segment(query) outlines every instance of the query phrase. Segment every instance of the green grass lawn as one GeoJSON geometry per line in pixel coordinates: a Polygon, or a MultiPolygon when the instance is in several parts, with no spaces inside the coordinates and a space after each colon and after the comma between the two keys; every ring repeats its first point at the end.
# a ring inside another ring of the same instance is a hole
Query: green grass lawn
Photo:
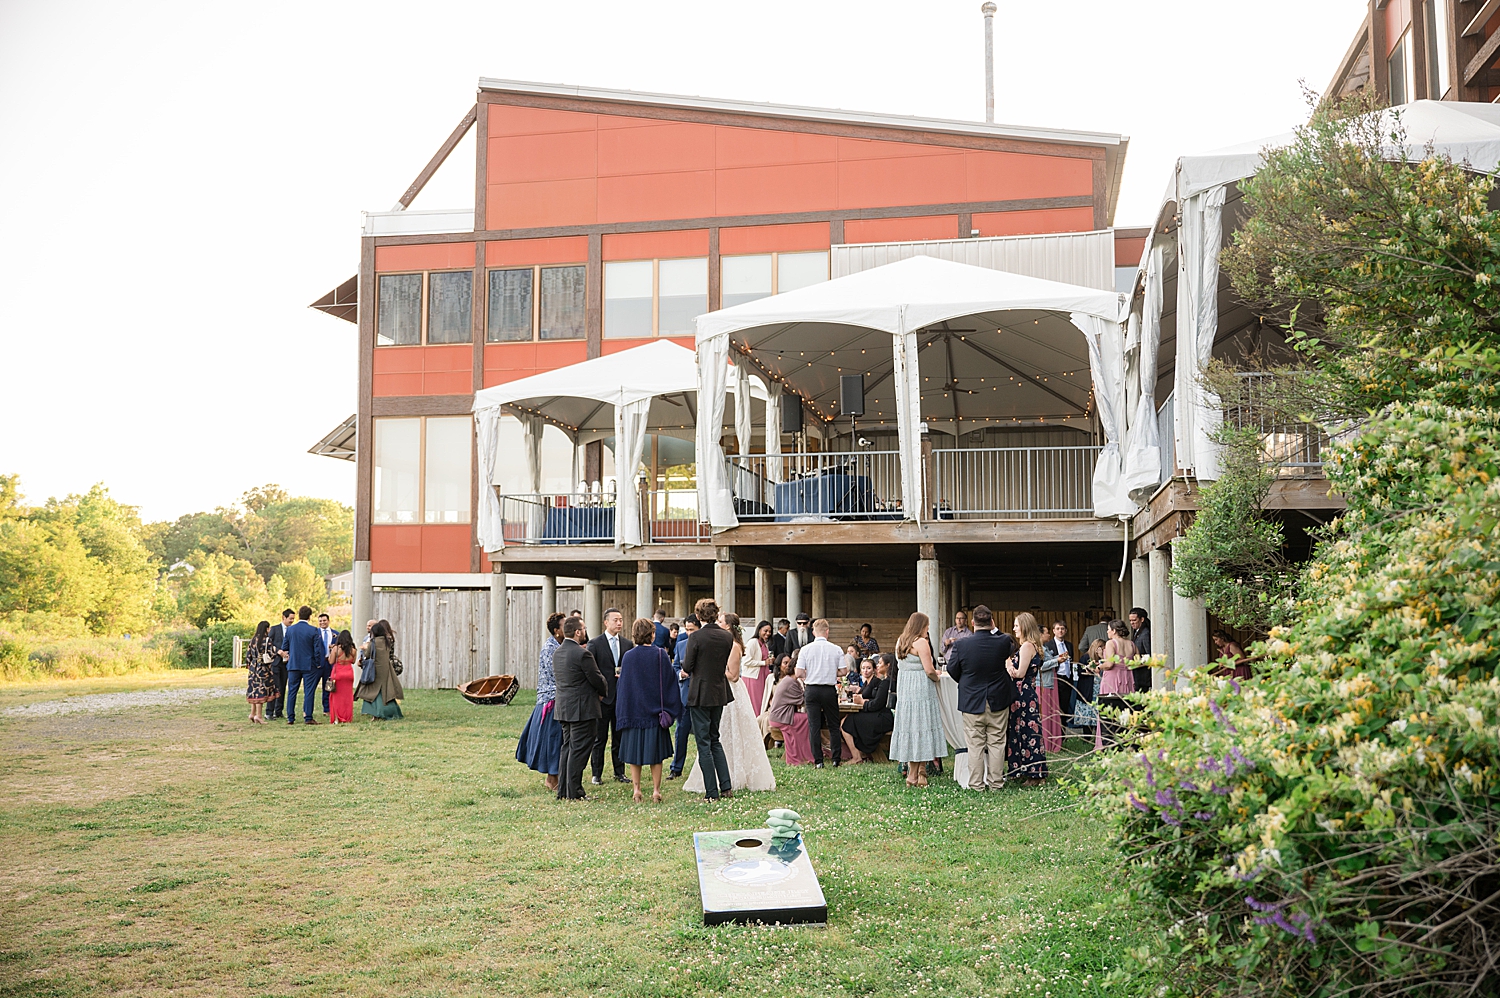
{"type": "MultiPolygon", "coordinates": [[[[676,995],[1113,995],[1100,980],[1151,921],[1122,901],[1116,857],[1103,845],[1102,830],[1058,788],[973,795],[942,777],[925,792],[908,791],[892,765],[789,770],[773,755],[779,790],[708,805],[669,782],[665,804],[632,804],[627,785],[608,783],[595,802],[557,802],[512,755],[532,700],[526,693],[511,707],[475,707],[452,692],[414,692],[405,703],[406,720],[339,727],[250,726],[239,697],[97,714],[1,717],[0,996],[137,995],[676,995]],[[758,826],[775,805],[799,810],[830,912],[827,928],[703,927],[692,846],[693,830],[758,826]]],[[[101,691],[243,684],[243,673],[199,674],[0,688],[0,708],[101,691]]]]}

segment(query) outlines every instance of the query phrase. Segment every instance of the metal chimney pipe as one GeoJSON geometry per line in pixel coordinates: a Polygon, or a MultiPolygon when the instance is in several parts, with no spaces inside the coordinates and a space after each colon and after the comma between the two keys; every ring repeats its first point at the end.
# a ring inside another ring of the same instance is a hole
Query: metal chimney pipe
{"type": "Polygon", "coordinates": [[[993,16],[998,8],[994,2],[984,2],[981,7],[985,25],[985,71],[986,109],[985,122],[994,123],[994,109],[995,105],[994,88],[993,16]]]}

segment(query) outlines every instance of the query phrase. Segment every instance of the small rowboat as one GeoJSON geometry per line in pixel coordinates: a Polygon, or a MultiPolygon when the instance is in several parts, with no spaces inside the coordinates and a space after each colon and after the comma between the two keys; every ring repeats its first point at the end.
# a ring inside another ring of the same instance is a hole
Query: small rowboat
{"type": "Polygon", "coordinates": [[[458,692],[469,702],[482,705],[507,705],[514,699],[521,686],[514,675],[496,675],[470,681],[458,687],[458,692]]]}

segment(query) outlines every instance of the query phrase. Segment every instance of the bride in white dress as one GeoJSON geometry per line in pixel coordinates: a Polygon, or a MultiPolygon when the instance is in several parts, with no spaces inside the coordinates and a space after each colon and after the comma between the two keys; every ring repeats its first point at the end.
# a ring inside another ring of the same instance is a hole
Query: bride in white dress
{"type": "MultiPolygon", "coordinates": [[[[735,639],[726,670],[734,700],[723,708],[720,726],[720,738],[729,768],[732,791],[766,791],[775,789],[776,781],[767,756],[761,731],[751,703],[750,693],[740,676],[740,665],[745,651],[739,617],[733,614],[722,614],[720,620],[735,639]]],[[[694,763],[683,790],[692,793],[705,793],[700,756],[694,763]]]]}

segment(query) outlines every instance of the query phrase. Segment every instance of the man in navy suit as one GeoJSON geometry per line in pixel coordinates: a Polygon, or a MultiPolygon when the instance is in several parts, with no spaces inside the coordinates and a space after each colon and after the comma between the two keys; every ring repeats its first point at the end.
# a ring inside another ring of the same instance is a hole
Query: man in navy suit
{"type": "Polygon", "coordinates": [[[304,605],[298,609],[298,621],[287,630],[282,649],[287,653],[288,679],[286,702],[289,708],[287,724],[295,724],[296,716],[295,705],[299,685],[303,688],[305,724],[316,724],[313,711],[315,695],[327,654],[319,630],[310,623],[313,609],[304,605]]]}
{"type": "Polygon", "coordinates": [[[963,722],[969,765],[969,790],[1003,789],[1010,706],[1019,698],[1015,684],[1005,664],[1018,650],[1011,636],[995,631],[992,611],[982,604],[972,611],[976,633],[950,646],[947,672],[958,684],[958,708],[963,722]]]}
{"type": "Polygon", "coordinates": [[[280,623],[269,629],[269,646],[277,650],[273,667],[277,688],[277,698],[268,704],[265,716],[269,718],[283,718],[287,678],[286,658],[284,653],[280,651],[284,644],[285,635],[295,621],[295,612],[288,608],[283,611],[280,623]]]}
{"type": "Polygon", "coordinates": [[[331,628],[329,614],[325,612],[318,615],[318,627],[324,651],[319,681],[323,686],[322,698],[323,714],[330,714],[329,702],[330,696],[327,681],[331,679],[332,664],[330,657],[333,644],[337,637],[338,632],[331,628]]]}
{"type": "Polygon", "coordinates": [[[670,644],[670,632],[665,622],[665,611],[658,609],[653,613],[654,631],[653,645],[671,651],[670,644]]]}

